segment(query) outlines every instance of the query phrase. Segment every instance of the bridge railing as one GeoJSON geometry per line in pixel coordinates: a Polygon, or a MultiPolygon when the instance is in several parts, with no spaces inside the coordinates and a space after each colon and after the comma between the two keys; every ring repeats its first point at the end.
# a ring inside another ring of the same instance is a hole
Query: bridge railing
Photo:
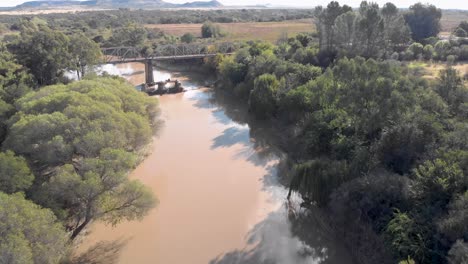
{"type": "Polygon", "coordinates": [[[103,48],[102,50],[104,57],[105,63],[117,62],[140,61],[147,59],[154,59],[172,57],[176,58],[193,57],[196,55],[210,55],[220,53],[226,54],[235,52],[239,48],[239,44],[228,42],[223,43],[207,44],[172,44],[158,45],[153,49],[155,50],[143,52],[137,48],[133,47],[121,47],[103,48]]]}

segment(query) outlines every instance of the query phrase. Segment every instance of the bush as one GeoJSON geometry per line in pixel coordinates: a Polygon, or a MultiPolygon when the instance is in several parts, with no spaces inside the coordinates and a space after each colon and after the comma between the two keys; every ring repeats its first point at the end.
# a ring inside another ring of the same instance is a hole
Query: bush
{"type": "Polygon", "coordinates": [[[425,47],[424,45],[423,53],[424,59],[429,60],[431,60],[433,57],[435,53],[434,47],[432,45],[428,44],[425,47]]]}
{"type": "Polygon", "coordinates": [[[185,33],[181,38],[181,41],[185,43],[191,43],[195,40],[195,36],[193,34],[189,33],[185,33]]]}
{"type": "Polygon", "coordinates": [[[467,32],[463,29],[461,28],[457,28],[454,33],[457,37],[467,37],[467,32]]]}
{"type": "Polygon", "coordinates": [[[417,56],[423,53],[423,49],[424,49],[423,45],[419,43],[415,43],[411,44],[408,48],[408,50],[412,52],[415,59],[416,57],[417,59],[417,56]]]}
{"type": "Polygon", "coordinates": [[[209,21],[204,23],[201,29],[201,32],[202,38],[215,38],[220,36],[221,35],[221,31],[219,26],[212,23],[212,22],[209,21]]]}

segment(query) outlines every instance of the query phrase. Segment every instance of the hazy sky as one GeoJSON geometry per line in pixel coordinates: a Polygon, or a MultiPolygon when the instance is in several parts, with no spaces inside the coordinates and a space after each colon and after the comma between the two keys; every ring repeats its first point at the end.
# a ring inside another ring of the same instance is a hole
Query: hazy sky
{"type": "MultiPolygon", "coordinates": [[[[302,6],[307,7],[321,5],[325,5],[331,0],[290,0],[286,1],[282,0],[220,0],[223,4],[228,5],[244,5],[267,4],[277,5],[302,6]]],[[[420,0],[421,2],[434,4],[438,7],[445,9],[463,9],[468,10],[468,0],[420,0]]],[[[389,0],[400,7],[407,7],[419,1],[418,0],[389,0]]],[[[25,2],[25,0],[0,0],[0,6],[14,6],[25,2]]],[[[347,4],[355,7],[359,6],[360,0],[340,0],[339,2],[342,4],[347,4]]],[[[193,0],[167,0],[167,2],[180,3],[188,2],[193,0]]],[[[388,0],[373,0],[373,2],[377,2],[381,5],[390,1],[388,0]]]]}

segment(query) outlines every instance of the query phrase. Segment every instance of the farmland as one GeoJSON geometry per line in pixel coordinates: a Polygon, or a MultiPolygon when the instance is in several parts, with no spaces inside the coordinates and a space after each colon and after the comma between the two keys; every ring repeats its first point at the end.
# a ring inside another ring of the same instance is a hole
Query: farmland
{"type": "MultiPolygon", "coordinates": [[[[253,22],[231,23],[218,23],[222,31],[226,35],[223,40],[235,41],[248,40],[263,40],[271,42],[274,42],[282,37],[293,37],[299,33],[303,33],[305,32],[310,33],[314,31],[314,27],[312,19],[303,19],[301,20],[295,20],[276,22],[253,22]]],[[[144,25],[148,28],[158,29],[169,35],[181,36],[186,33],[190,33],[200,38],[202,24],[157,24],[155,25],[144,25]]]]}

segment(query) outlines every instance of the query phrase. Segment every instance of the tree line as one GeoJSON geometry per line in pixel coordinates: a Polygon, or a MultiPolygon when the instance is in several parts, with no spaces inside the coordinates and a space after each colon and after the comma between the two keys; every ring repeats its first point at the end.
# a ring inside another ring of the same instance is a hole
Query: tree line
{"type": "Polygon", "coordinates": [[[233,56],[219,56],[214,59],[221,81],[216,89],[230,94],[248,107],[251,116],[281,129],[281,145],[288,154],[291,164],[289,173],[283,177],[289,182],[290,194],[297,191],[304,199],[306,207],[321,207],[332,215],[333,223],[344,238],[357,263],[463,263],[468,257],[467,201],[468,193],[468,163],[467,126],[468,88],[460,73],[450,66],[439,72],[436,80],[428,80],[414,74],[405,64],[388,56],[409,40],[424,38],[425,42],[438,30],[417,26],[422,32],[413,32],[409,17],[422,15],[429,16],[426,11],[434,12],[433,20],[427,26],[440,18],[435,7],[418,4],[410,8],[409,13],[402,14],[390,2],[382,8],[364,1],[357,11],[333,2],[325,8],[318,8],[319,45],[314,36],[302,34],[275,45],[259,42],[248,42],[233,56]],[[353,37],[342,37],[347,32],[353,37]]]}
{"type": "MultiPolygon", "coordinates": [[[[95,11],[73,13],[51,14],[39,14],[34,16],[46,20],[50,26],[65,29],[80,27],[94,28],[117,27],[130,23],[151,24],[172,24],[195,23],[203,23],[206,21],[212,21],[218,23],[249,22],[270,22],[311,18],[313,15],[313,9],[230,9],[204,10],[200,9],[186,10],[170,10],[164,9],[148,10],[138,9],[140,10],[121,9],[117,10],[95,11]]],[[[19,22],[24,16],[17,15],[5,15],[0,17],[0,23],[11,25],[19,22]]]]}
{"type": "MultiPolygon", "coordinates": [[[[315,12],[315,23],[317,30],[319,42],[319,48],[322,55],[330,60],[337,58],[359,56],[367,58],[376,58],[402,60],[424,59],[428,60],[435,59],[443,61],[447,60],[468,60],[468,41],[464,39],[439,40],[437,36],[441,29],[440,20],[443,12],[434,6],[418,3],[410,7],[408,11],[401,11],[392,3],[387,3],[381,9],[378,4],[363,1],[357,10],[352,10],[348,5],[340,6],[338,2],[331,2],[325,7],[316,7],[315,12]]],[[[459,28],[463,26],[463,21],[459,28]]]]}

